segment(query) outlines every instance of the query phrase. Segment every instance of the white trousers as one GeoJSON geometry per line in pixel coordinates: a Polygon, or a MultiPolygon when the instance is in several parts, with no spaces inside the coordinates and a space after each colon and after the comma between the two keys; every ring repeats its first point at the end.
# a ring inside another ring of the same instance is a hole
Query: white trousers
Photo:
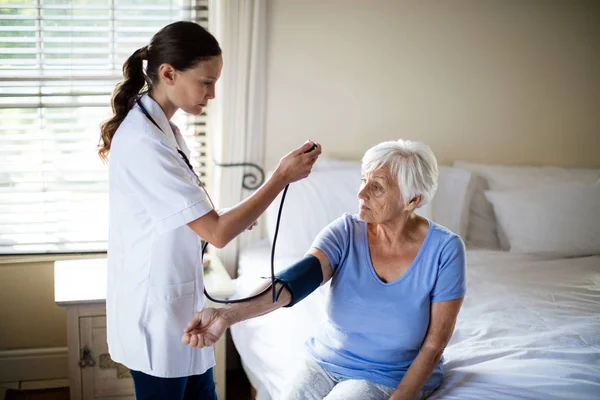
{"type": "MultiPolygon", "coordinates": [[[[359,379],[348,379],[336,376],[329,373],[310,357],[305,357],[297,372],[287,383],[281,395],[281,400],[388,400],[395,388],[374,383],[367,380],[359,379]]],[[[430,396],[434,391],[422,392],[419,398],[422,400],[430,396]]]]}

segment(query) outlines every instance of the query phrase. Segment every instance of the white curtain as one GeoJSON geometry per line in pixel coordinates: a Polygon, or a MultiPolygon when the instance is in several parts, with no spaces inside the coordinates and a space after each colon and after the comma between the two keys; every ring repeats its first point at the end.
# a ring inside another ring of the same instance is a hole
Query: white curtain
{"type": "MultiPolygon", "coordinates": [[[[236,163],[249,162],[264,166],[264,140],[266,65],[266,38],[267,0],[209,0],[209,28],[219,42],[223,51],[224,65],[221,78],[217,85],[217,92],[209,110],[209,136],[210,156],[216,163],[236,163]]],[[[260,174],[256,169],[247,167],[220,167],[213,163],[210,170],[211,178],[211,193],[214,197],[216,207],[223,208],[231,207],[250,195],[253,191],[242,188],[243,177],[245,173],[260,174]]],[[[259,239],[261,230],[257,227],[253,230],[244,233],[225,248],[216,253],[233,277],[240,248],[259,239]]]]}

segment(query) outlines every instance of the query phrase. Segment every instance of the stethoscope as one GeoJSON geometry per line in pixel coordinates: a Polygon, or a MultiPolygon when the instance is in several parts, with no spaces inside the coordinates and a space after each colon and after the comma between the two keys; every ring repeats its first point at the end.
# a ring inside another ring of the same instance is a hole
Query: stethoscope
{"type": "MultiPolygon", "coordinates": [[[[284,189],[278,213],[271,252],[271,285],[269,286],[259,293],[245,298],[230,300],[216,299],[210,296],[204,287],[204,293],[207,298],[213,302],[223,304],[229,304],[246,302],[257,298],[263,295],[272,289],[273,303],[276,303],[284,287],[282,284],[281,288],[276,292],[276,281],[274,271],[274,260],[275,248],[278,235],[280,220],[284,202],[289,187],[288,183],[284,189]]],[[[213,203],[208,193],[199,178],[185,153],[176,144],[175,147],[177,151],[187,166],[197,179],[199,186],[203,189],[213,208],[215,208],[213,203]]],[[[147,119],[155,125],[163,134],[167,135],[149,113],[142,103],[140,99],[136,99],[136,103],[147,119]]],[[[203,258],[209,243],[205,240],[202,249],[202,260],[203,258]]],[[[306,152],[313,151],[316,147],[315,143],[312,148],[306,152]]]]}

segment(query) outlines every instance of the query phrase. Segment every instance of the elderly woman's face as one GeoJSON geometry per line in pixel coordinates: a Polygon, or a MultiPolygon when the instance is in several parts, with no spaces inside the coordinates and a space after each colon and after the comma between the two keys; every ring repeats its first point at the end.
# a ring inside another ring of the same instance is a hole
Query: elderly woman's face
{"type": "Polygon", "coordinates": [[[363,173],[362,178],[362,183],[358,193],[359,205],[359,218],[368,223],[381,223],[402,215],[404,204],[397,181],[390,172],[388,166],[384,167],[367,174],[363,173]]]}

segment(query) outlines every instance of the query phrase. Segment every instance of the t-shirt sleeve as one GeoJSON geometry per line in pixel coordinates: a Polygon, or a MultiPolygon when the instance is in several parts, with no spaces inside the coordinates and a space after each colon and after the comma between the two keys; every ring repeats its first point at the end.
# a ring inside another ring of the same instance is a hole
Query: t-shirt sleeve
{"type": "Polygon", "coordinates": [[[464,297],[466,293],[466,262],[464,242],[456,235],[448,241],[444,246],[441,253],[437,279],[431,295],[431,302],[442,302],[464,297]]]}
{"type": "Polygon", "coordinates": [[[333,221],[318,234],[311,247],[321,250],[328,258],[330,264],[334,272],[347,256],[351,233],[351,216],[348,214],[344,214],[343,216],[333,221]]]}
{"type": "Polygon", "coordinates": [[[208,213],[212,208],[210,201],[194,176],[187,170],[187,166],[177,151],[165,143],[149,135],[136,143],[135,150],[136,154],[118,161],[122,166],[131,190],[139,200],[154,222],[158,231],[163,233],[184,225],[208,213]]]}

